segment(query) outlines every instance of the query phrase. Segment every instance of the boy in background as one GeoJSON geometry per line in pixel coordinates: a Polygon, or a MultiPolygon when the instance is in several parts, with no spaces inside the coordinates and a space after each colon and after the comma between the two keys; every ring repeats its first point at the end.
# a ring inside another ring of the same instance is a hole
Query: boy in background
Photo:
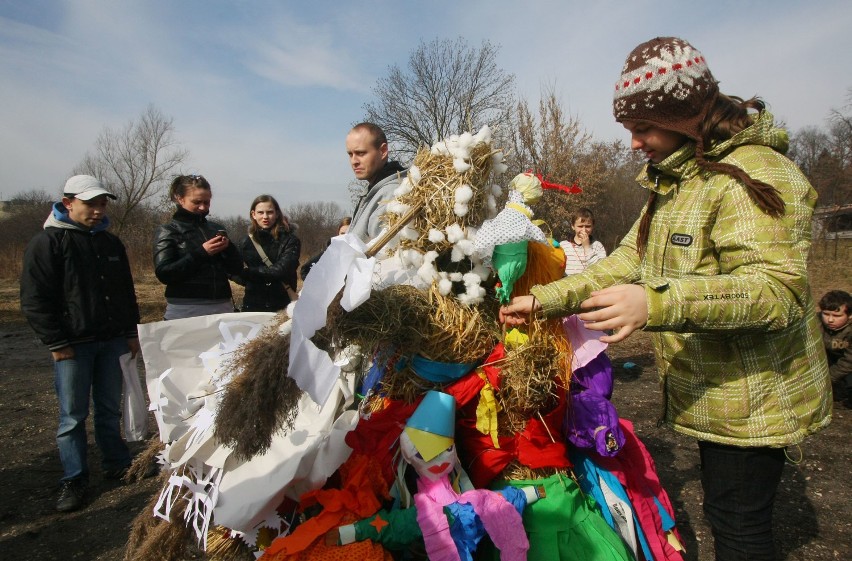
{"type": "Polygon", "coordinates": [[[826,293],[819,302],[822,336],[827,355],[835,400],[844,402],[847,407],[852,407],[852,322],[850,322],[850,313],[852,313],[852,295],[842,290],[833,290],[826,293]]]}

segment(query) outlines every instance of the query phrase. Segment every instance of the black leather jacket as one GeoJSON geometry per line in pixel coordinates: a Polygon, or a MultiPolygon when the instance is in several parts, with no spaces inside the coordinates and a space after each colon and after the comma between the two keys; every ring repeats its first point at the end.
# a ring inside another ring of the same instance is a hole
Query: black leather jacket
{"type": "Polygon", "coordinates": [[[232,241],[225,251],[213,256],[208,255],[202,246],[204,242],[214,237],[218,230],[224,229],[221,225],[208,221],[205,217],[191,213],[179,207],[170,222],[158,227],[155,233],[153,253],[155,273],[159,281],[166,285],[165,298],[220,300],[232,298],[228,275],[240,273],[243,263],[238,250],[232,241]]]}
{"type": "Polygon", "coordinates": [[[245,285],[245,293],[243,301],[242,311],[278,311],[289,305],[290,299],[282,283],[286,283],[295,290],[297,286],[297,272],[301,248],[301,242],[295,234],[282,232],[277,241],[269,232],[259,229],[255,234],[255,238],[261,246],[272,264],[268,266],[264,263],[248,235],[243,241],[240,248],[246,267],[240,274],[240,279],[233,279],[245,285]]]}
{"type": "Polygon", "coordinates": [[[107,340],[118,337],[137,338],[136,325],[139,321],[139,313],[128,259],[122,242],[113,234],[103,231],[94,233],[78,229],[67,229],[48,227],[31,240],[25,252],[21,280],[21,309],[37,336],[53,351],[75,343],[107,340]]]}

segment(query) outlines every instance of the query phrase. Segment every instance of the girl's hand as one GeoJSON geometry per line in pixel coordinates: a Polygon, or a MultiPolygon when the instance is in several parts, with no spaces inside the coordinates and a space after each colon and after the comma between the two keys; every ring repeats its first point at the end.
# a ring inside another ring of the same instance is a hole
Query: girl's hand
{"type": "Polygon", "coordinates": [[[575,237],[575,242],[586,249],[590,248],[591,244],[590,240],[590,236],[588,232],[584,230],[579,230],[575,237]]]}
{"type": "Polygon", "coordinates": [[[512,327],[528,323],[528,319],[532,312],[539,310],[541,307],[538,301],[531,295],[526,295],[515,297],[510,300],[509,304],[500,307],[499,314],[499,321],[507,326],[512,327]]]}
{"type": "Polygon", "coordinates": [[[614,343],[626,339],[632,332],[645,326],[648,320],[647,299],[644,287],[640,285],[631,284],[613,286],[602,290],[592,292],[590,297],[581,304],[581,308],[593,310],[579,314],[578,318],[585,322],[586,327],[593,330],[615,330],[614,334],[600,337],[601,342],[614,343]]]}
{"type": "Polygon", "coordinates": [[[209,255],[215,255],[225,250],[229,245],[229,239],[226,237],[217,235],[203,243],[202,246],[209,255]]]}

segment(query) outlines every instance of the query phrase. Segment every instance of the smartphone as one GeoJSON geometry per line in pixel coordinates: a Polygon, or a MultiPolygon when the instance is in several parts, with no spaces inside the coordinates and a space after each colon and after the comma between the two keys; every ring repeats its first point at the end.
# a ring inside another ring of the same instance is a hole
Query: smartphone
{"type": "Polygon", "coordinates": [[[227,232],[224,230],[218,230],[216,234],[218,236],[226,238],[228,237],[227,232]]]}

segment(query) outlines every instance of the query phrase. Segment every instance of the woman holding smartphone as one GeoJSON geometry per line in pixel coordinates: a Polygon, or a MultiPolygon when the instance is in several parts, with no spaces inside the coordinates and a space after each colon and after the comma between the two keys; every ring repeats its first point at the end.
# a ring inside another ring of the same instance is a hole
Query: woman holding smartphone
{"type": "Polygon", "coordinates": [[[176,205],[176,210],[170,222],[158,227],[155,233],[153,254],[156,277],[166,286],[165,293],[167,304],[164,319],[168,320],[235,311],[228,276],[241,272],[243,265],[238,250],[230,241],[224,228],[220,225],[207,220],[212,194],[210,183],[201,175],[180,175],[175,178],[170,187],[169,195],[176,205]]]}

